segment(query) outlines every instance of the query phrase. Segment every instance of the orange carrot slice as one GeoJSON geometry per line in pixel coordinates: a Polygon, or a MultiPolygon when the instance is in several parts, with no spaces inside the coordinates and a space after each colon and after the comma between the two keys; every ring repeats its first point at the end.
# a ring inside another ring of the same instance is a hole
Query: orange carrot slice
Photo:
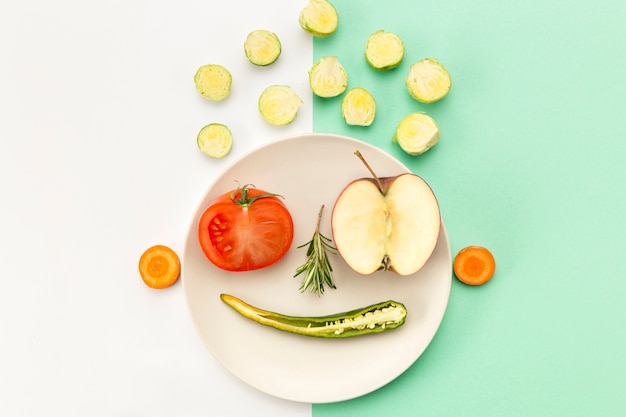
{"type": "Polygon", "coordinates": [[[177,254],[169,247],[161,245],[156,245],[147,249],[142,255],[139,261],[139,272],[145,284],[150,287],[156,289],[161,289],[166,288],[174,284],[178,279],[180,275],[180,260],[177,254]]]}
{"type": "Polygon", "coordinates": [[[489,250],[481,246],[468,246],[459,251],[454,260],[453,266],[456,277],[462,282],[469,285],[481,285],[489,281],[495,272],[496,264],[493,256],[489,250]]]}

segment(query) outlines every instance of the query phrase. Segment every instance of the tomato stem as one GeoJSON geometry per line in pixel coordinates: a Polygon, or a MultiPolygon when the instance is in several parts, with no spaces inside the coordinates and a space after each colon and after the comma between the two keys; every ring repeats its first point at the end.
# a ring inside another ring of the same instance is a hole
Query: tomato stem
{"type": "Polygon", "coordinates": [[[230,195],[233,202],[240,206],[244,208],[249,207],[252,203],[258,199],[262,198],[271,197],[278,197],[283,198],[281,195],[272,193],[266,193],[251,197],[248,195],[249,187],[256,187],[252,184],[246,184],[243,186],[238,186],[230,195]],[[239,198],[236,197],[239,192],[239,198]]]}

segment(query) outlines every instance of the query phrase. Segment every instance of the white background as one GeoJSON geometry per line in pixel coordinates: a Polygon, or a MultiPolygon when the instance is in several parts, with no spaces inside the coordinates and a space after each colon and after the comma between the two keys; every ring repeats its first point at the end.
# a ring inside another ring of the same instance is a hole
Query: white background
{"type": "Polygon", "coordinates": [[[275,399],[244,384],[223,369],[201,342],[191,322],[180,281],[168,290],[151,290],[142,283],[136,265],[143,250],[155,244],[169,245],[182,256],[183,244],[197,204],[215,176],[242,154],[269,140],[312,131],[312,104],[307,75],[312,59],[312,38],[301,30],[296,19],[305,1],[151,1],[135,0],[94,2],[60,0],[54,1],[3,2],[0,10],[0,258],[2,284],[0,292],[0,415],[13,416],[310,416],[312,406],[275,399]],[[294,124],[280,128],[267,125],[257,113],[257,99],[262,89],[273,83],[290,84],[305,102],[294,124]],[[218,62],[231,70],[234,80],[231,97],[220,103],[212,103],[197,95],[192,78],[199,65],[218,62]],[[252,67],[243,54],[243,42],[248,32],[259,27],[275,31],[283,42],[283,53],[275,65],[265,68],[252,67]],[[235,146],[224,160],[209,159],[196,148],[195,137],[201,127],[212,122],[226,123],[234,133],[235,146]]]}

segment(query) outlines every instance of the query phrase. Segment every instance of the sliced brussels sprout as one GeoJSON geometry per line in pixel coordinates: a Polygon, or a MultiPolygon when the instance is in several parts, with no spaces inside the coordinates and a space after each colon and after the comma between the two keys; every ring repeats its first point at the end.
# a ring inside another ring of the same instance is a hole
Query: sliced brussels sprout
{"type": "Polygon", "coordinates": [[[440,135],[439,128],[436,122],[429,116],[422,112],[417,112],[408,115],[402,119],[398,125],[394,136],[393,141],[398,143],[405,152],[411,155],[418,155],[422,154],[435,145],[439,141],[440,135]]]}
{"type": "Polygon", "coordinates": [[[200,150],[206,155],[212,158],[221,158],[227,155],[231,149],[233,141],[232,134],[229,128],[223,124],[213,123],[203,127],[198,134],[197,139],[197,144],[200,150]]]}
{"type": "Polygon", "coordinates": [[[343,66],[341,65],[336,56],[326,56],[314,63],[309,73],[309,82],[313,93],[320,97],[327,98],[337,96],[344,92],[347,87],[348,80],[348,76],[343,66]]]}
{"type": "Polygon", "coordinates": [[[451,80],[448,72],[444,66],[434,58],[426,58],[413,64],[410,68],[409,74],[406,78],[406,86],[411,96],[418,101],[424,103],[432,103],[441,99],[447,95],[451,88],[451,80]]]}
{"type": "Polygon", "coordinates": [[[294,92],[290,86],[284,85],[273,85],[266,88],[260,96],[258,104],[259,111],[263,119],[272,125],[281,126],[287,125],[293,121],[297,115],[298,109],[303,103],[299,96],[294,92]]]}
{"type": "Polygon", "coordinates": [[[338,15],[334,6],[326,0],[309,0],[307,4],[302,10],[299,16],[299,25],[308,33],[317,37],[328,37],[336,31],[338,24],[338,15]]]}
{"type": "Polygon", "coordinates": [[[230,93],[232,82],[232,77],[230,72],[223,66],[215,64],[209,64],[200,67],[197,71],[194,77],[194,81],[197,91],[204,97],[213,101],[220,101],[226,98],[230,93]]]}
{"type": "Polygon", "coordinates": [[[276,34],[267,30],[255,30],[248,35],[244,43],[244,50],[247,57],[252,64],[259,66],[266,66],[275,62],[281,54],[281,42],[276,34]]]}
{"type": "Polygon", "coordinates": [[[372,124],[374,120],[376,112],[376,102],[372,94],[367,90],[361,87],[357,87],[349,90],[346,94],[342,102],[342,115],[346,123],[349,125],[368,126],[372,124]]]}
{"type": "Polygon", "coordinates": [[[404,45],[400,37],[393,33],[380,30],[370,35],[366,44],[365,53],[366,59],[370,66],[378,70],[384,71],[396,68],[401,62],[404,56],[404,45]]]}

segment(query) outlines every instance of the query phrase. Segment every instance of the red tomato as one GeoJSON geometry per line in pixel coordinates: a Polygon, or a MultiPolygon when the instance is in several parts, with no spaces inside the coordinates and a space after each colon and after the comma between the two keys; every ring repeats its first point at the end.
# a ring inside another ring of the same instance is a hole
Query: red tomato
{"type": "Polygon", "coordinates": [[[287,208],[277,195],[245,185],[214,200],[200,217],[198,235],[200,245],[205,255],[215,266],[228,271],[250,271],[270,266],[284,257],[292,244],[294,232],[293,221],[287,208]]]}

